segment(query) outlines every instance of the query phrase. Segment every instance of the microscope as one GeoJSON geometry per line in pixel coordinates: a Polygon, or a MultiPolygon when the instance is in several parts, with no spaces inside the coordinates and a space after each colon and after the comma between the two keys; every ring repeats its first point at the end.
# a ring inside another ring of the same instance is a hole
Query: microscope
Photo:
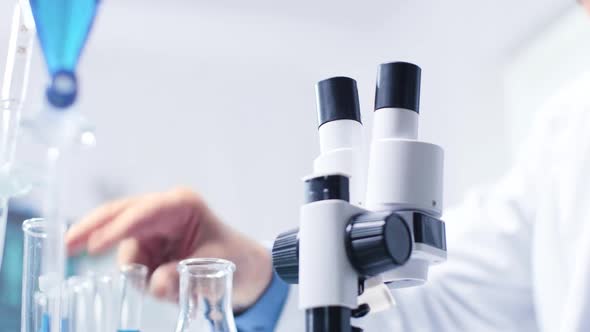
{"type": "Polygon", "coordinates": [[[446,245],[445,224],[440,218],[442,214],[443,166],[444,153],[442,147],[418,140],[418,129],[421,69],[413,64],[402,62],[380,64],[377,79],[373,132],[366,181],[363,173],[362,126],[356,81],[346,77],[335,77],[319,82],[316,87],[319,124],[320,156],[314,161],[314,173],[304,179],[305,203],[300,209],[300,228],[280,234],[274,242],[272,253],[274,270],[287,283],[299,285],[299,307],[306,312],[306,332],[349,332],[362,330],[352,326],[352,320],[390,307],[394,303],[389,289],[418,286],[427,282],[429,266],[446,261],[446,245]],[[366,200],[362,199],[366,184],[366,200]]]}

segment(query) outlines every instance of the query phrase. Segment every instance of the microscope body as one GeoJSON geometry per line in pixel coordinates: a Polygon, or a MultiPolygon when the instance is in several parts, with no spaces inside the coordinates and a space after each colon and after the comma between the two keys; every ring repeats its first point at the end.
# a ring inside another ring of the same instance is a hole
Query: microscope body
{"type": "Polygon", "coordinates": [[[376,109],[370,155],[367,190],[366,208],[373,211],[395,211],[407,221],[412,230],[414,248],[411,259],[404,265],[383,273],[380,277],[392,288],[401,288],[421,285],[426,282],[429,266],[446,260],[446,247],[444,223],[438,219],[442,214],[443,171],[444,153],[440,146],[418,140],[418,112],[407,108],[398,108],[387,107],[376,109]]]}
{"type": "MultiPolygon", "coordinates": [[[[364,211],[360,208],[350,204],[346,198],[335,195],[318,195],[301,207],[299,236],[300,240],[299,247],[300,263],[299,267],[300,303],[300,308],[306,309],[307,331],[318,331],[327,324],[333,331],[345,331],[349,328],[352,309],[357,308],[357,300],[359,283],[356,271],[350,261],[343,245],[346,241],[346,234],[345,230],[350,219],[364,211]],[[332,237],[335,241],[325,241],[332,237]]],[[[310,181],[346,181],[349,179],[339,174],[311,179],[310,181]]]]}
{"type": "Polygon", "coordinates": [[[320,155],[314,162],[314,174],[304,180],[306,199],[300,213],[300,228],[279,235],[273,248],[273,264],[276,272],[286,282],[299,285],[299,308],[306,311],[306,331],[311,332],[339,331],[346,332],[361,330],[352,326],[351,319],[389,308],[393,303],[389,289],[416,286],[426,283],[429,266],[446,260],[445,224],[440,219],[442,211],[443,150],[438,145],[418,141],[418,127],[421,69],[413,64],[398,62],[380,65],[375,102],[375,118],[371,145],[367,180],[362,167],[362,126],[356,81],[345,77],[337,77],[318,82],[317,97],[319,121],[320,155]]]}

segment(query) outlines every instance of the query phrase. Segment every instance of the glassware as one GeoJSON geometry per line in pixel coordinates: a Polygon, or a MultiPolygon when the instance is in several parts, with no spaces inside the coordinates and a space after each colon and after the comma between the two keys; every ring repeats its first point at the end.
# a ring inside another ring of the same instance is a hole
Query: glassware
{"type": "Polygon", "coordinates": [[[48,310],[47,297],[41,291],[39,281],[42,271],[42,252],[46,248],[47,236],[44,223],[42,219],[29,219],[23,223],[22,227],[24,234],[24,250],[22,296],[21,319],[21,332],[34,332],[45,331],[48,319],[48,310]]]}
{"type": "Polygon", "coordinates": [[[69,323],[68,332],[84,331],[93,332],[96,330],[94,330],[96,319],[93,314],[93,303],[94,289],[91,278],[75,276],[68,279],[66,283],[66,289],[64,292],[66,301],[64,308],[67,306],[67,310],[69,318],[69,323]]]}
{"type": "Polygon", "coordinates": [[[18,3],[14,9],[5,70],[0,91],[0,219],[0,268],[2,261],[8,210],[8,201],[10,197],[27,192],[30,188],[13,170],[13,164],[23,102],[26,95],[34,36],[34,29],[25,24],[22,5],[18,3]]]}
{"type": "Polygon", "coordinates": [[[180,312],[175,332],[237,332],[233,316],[231,300],[232,292],[233,274],[236,266],[230,261],[219,259],[205,258],[201,259],[190,259],[179,262],[178,269],[180,276],[180,312]]]}
{"type": "Polygon", "coordinates": [[[52,276],[45,274],[44,265],[45,253],[51,240],[46,219],[37,218],[24,221],[22,228],[24,233],[22,306],[21,311],[21,332],[48,332],[52,331],[71,332],[140,332],[143,302],[147,281],[148,267],[138,264],[131,264],[122,267],[119,274],[119,290],[115,289],[112,277],[92,273],[82,276],[73,276],[58,285],[52,276]],[[56,320],[52,317],[61,318],[56,320]]]}
{"type": "Polygon", "coordinates": [[[29,332],[66,331],[67,319],[67,311],[62,309],[61,305],[67,302],[63,297],[63,284],[56,285],[53,279],[44,274],[43,261],[44,253],[47,249],[49,245],[50,239],[47,232],[47,225],[45,220],[40,218],[26,220],[22,227],[24,234],[22,297],[21,316],[21,332],[29,332]],[[61,317],[55,321],[51,317],[61,317]]]}
{"type": "Polygon", "coordinates": [[[87,39],[96,15],[99,0],[30,0],[31,9],[36,25],[41,46],[49,73],[52,79],[47,95],[49,101],[54,107],[65,108],[70,106],[74,103],[77,93],[77,82],[75,74],[79,58],[87,39]]]}
{"type": "Polygon", "coordinates": [[[113,308],[115,303],[114,289],[112,279],[107,276],[96,276],[92,279],[94,280],[95,294],[93,301],[95,321],[96,321],[95,328],[95,332],[108,332],[115,331],[114,322],[114,312],[113,308]]]}
{"type": "Polygon", "coordinates": [[[92,274],[83,277],[77,276],[71,277],[67,280],[65,289],[62,295],[62,308],[64,308],[62,315],[64,318],[64,325],[68,327],[61,329],[65,332],[113,332],[114,330],[112,323],[114,299],[113,295],[112,279],[107,276],[100,276],[92,274]]]}
{"type": "Polygon", "coordinates": [[[121,293],[118,330],[120,332],[139,332],[141,328],[141,319],[143,303],[143,299],[146,287],[148,270],[146,266],[138,264],[130,264],[122,267],[120,273],[120,285],[121,293]]]}

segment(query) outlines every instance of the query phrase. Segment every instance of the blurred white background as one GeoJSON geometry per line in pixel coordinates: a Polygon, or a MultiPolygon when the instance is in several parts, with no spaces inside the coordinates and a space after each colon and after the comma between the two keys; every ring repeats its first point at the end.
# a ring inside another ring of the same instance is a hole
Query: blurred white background
{"type": "MultiPolygon", "coordinates": [[[[264,0],[238,1],[166,0],[105,0],[93,33],[80,65],[81,91],[79,107],[98,127],[98,147],[85,155],[69,180],[70,207],[76,216],[103,201],[123,195],[160,190],[182,184],[201,192],[228,223],[261,240],[269,240],[277,233],[295,225],[302,196],[300,178],[310,172],[312,160],[318,154],[314,86],[317,81],[334,75],[347,75],[358,79],[365,126],[370,129],[376,68],[379,63],[397,60],[413,61],[423,67],[423,80],[420,136],[425,140],[440,144],[446,149],[445,192],[446,206],[458,203],[466,190],[476,184],[491,182],[505,171],[519,138],[510,134],[514,112],[521,110],[505,107],[505,79],[512,83],[521,76],[506,65],[515,62],[526,45],[565,13],[574,10],[575,0],[418,1],[412,0],[319,1],[303,0],[291,2],[264,0]]],[[[28,109],[33,111],[41,104],[45,75],[44,65],[38,53],[34,64],[28,109]]],[[[0,55],[5,55],[12,1],[0,2],[0,55]]],[[[170,330],[175,308],[164,314],[146,315],[146,331],[170,330]]]]}

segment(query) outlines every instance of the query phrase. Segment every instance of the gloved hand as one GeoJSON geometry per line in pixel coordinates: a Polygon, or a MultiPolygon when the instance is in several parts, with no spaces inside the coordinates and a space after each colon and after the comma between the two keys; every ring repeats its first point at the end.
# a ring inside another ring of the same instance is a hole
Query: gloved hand
{"type": "Polygon", "coordinates": [[[146,265],[151,273],[149,285],[150,292],[158,298],[176,301],[178,297],[178,280],[177,263],[181,260],[194,257],[209,257],[226,259],[235,263],[237,267],[234,278],[234,290],[233,294],[234,310],[239,311],[244,310],[255,303],[262,294],[272,279],[272,267],[270,255],[267,249],[221,222],[212,212],[202,198],[188,189],[180,188],[168,192],[148,194],[114,201],[97,209],[71,228],[66,237],[68,251],[72,254],[87,249],[90,254],[99,254],[118,244],[118,260],[120,264],[137,263],[146,265]]]}

